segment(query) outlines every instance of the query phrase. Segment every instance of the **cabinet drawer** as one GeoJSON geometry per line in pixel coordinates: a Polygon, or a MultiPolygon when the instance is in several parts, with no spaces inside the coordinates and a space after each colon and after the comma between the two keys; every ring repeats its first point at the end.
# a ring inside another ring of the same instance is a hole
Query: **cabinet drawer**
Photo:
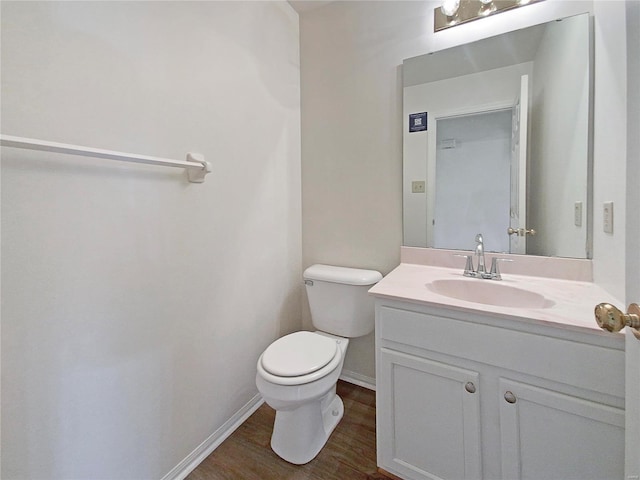
{"type": "Polygon", "coordinates": [[[379,305],[377,311],[377,334],[381,347],[393,342],[500,367],[576,387],[624,399],[624,364],[624,350],[593,345],[581,342],[513,330],[475,322],[472,315],[467,319],[452,318],[383,305],[379,305]]]}

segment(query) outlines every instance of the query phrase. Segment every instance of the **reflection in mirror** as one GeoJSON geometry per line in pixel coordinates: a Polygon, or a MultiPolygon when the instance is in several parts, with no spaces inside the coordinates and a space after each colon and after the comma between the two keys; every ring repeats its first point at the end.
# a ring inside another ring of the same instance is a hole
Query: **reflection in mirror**
{"type": "Polygon", "coordinates": [[[591,227],[590,94],[590,31],[588,13],[501,35],[465,45],[406,60],[403,64],[404,92],[404,118],[414,122],[403,126],[403,211],[404,245],[411,246],[469,250],[473,247],[475,234],[483,233],[487,251],[581,258],[590,257],[591,227]],[[426,188],[416,188],[423,182],[426,188]]]}
{"type": "Polygon", "coordinates": [[[502,207],[510,202],[510,165],[512,112],[508,108],[474,114],[441,118],[437,119],[436,130],[436,179],[434,219],[439,219],[432,226],[434,248],[465,249],[478,232],[482,232],[486,244],[499,251],[509,251],[509,237],[503,233],[509,228],[509,211],[502,207]]]}

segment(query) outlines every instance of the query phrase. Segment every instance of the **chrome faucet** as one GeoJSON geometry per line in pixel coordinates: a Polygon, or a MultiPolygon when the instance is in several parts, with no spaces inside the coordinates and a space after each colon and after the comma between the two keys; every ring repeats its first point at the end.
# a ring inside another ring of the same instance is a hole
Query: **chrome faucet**
{"type": "Polygon", "coordinates": [[[483,236],[480,232],[475,238],[476,245],[475,250],[475,254],[477,258],[477,268],[475,271],[477,276],[481,276],[486,273],[484,250],[483,236]]]}
{"type": "Polygon", "coordinates": [[[487,273],[485,260],[483,236],[479,233],[475,238],[476,245],[474,254],[477,258],[477,268],[474,269],[473,262],[473,255],[460,255],[456,254],[455,256],[466,257],[466,263],[463,275],[469,277],[484,279],[501,280],[502,278],[498,266],[498,262],[503,261],[511,262],[511,259],[492,257],[491,271],[487,273]]]}

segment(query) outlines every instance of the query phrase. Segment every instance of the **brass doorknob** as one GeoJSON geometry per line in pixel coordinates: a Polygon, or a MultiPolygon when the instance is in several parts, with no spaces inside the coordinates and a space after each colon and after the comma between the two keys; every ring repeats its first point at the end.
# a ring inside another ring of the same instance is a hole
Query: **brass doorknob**
{"type": "Polygon", "coordinates": [[[640,328],[640,307],[634,303],[630,304],[628,308],[628,313],[624,313],[614,306],[608,303],[600,303],[595,308],[594,312],[598,325],[604,330],[611,332],[617,332],[621,330],[626,326],[629,326],[636,329],[640,328]]]}

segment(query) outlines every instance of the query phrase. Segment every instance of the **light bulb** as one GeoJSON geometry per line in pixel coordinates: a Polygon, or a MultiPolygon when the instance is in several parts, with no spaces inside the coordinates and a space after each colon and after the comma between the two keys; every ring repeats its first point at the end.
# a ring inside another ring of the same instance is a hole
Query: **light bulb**
{"type": "Polygon", "coordinates": [[[460,0],[443,0],[441,7],[442,13],[448,17],[454,16],[457,12],[459,8],[460,4],[460,0]]]}
{"type": "Polygon", "coordinates": [[[493,2],[493,0],[480,0],[481,5],[480,6],[480,10],[479,8],[478,14],[482,16],[486,16],[492,13],[496,10],[496,6],[493,2]]]}

